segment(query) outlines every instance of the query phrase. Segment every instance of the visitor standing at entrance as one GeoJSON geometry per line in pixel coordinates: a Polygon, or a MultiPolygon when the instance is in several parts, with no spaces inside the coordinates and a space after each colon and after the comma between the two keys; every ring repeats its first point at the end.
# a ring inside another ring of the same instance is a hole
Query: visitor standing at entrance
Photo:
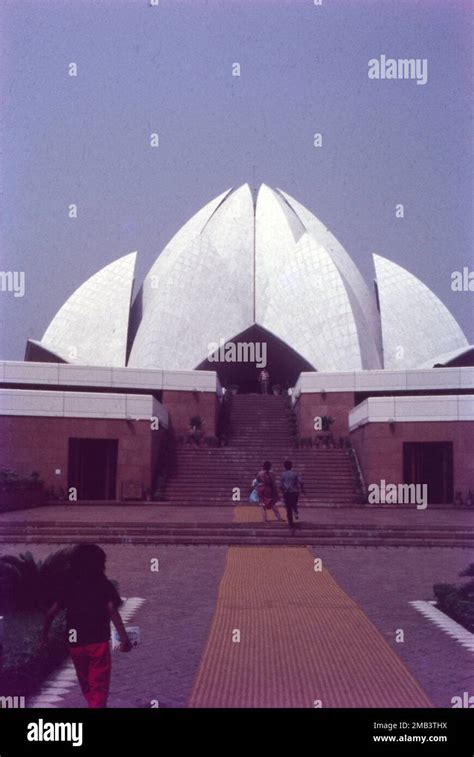
{"type": "Polygon", "coordinates": [[[262,468],[257,477],[258,482],[257,491],[262,507],[263,517],[264,521],[267,521],[267,511],[272,510],[278,521],[282,520],[281,516],[276,506],[276,502],[278,501],[278,495],[275,477],[271,470],[272,465],[269,461],[265,461],[262,468]]]}
{"type": "Polygon", "coordinates": [[[263,394],[267,394],[269,385],[270,377],[269,372],[265,369],[267,368],[263,368],[260,372],[259,377],[260,386],[262,395],[263,394]]]}
{"type": "Polygon", "coordinates": [[[284,461],[284,472],[282,473],[280,483],[281,491],[285,504],[289,524],[293,527],[293,517],[297,520],[299,519],[298,508],[298,502],[299,494],[304,492],[303,480],[293,469],[293,463],[289,460],[284,461]]]}
{"type": "Polygon", "coordinates": [[[115,588],[105,574],[106,554],[97,544],[80,544],[75,547],[72,554],[69,575],[65,577],[64,584],[56,600],[45,616],[42,639],[42,645],[46,644],[50,627],[55,617],[62,609],[66,609],[66,623],[68,647],[77,675],[82,692],[90,708],[106,708],[111,677],[110,620],[115,625],[120,639],[120,651],[129,652],[132,647],[117,608],[123,603],[115,588]]]}

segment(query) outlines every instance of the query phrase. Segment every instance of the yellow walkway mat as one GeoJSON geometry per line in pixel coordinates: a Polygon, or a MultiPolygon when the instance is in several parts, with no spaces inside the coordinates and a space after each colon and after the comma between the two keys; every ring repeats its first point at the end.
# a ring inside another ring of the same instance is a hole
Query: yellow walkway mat
{"type": "MultiPolygon", "coordinates": [[[[262,522],[263,520],[262,508],[258,505],[250,505],[246,506],[236,506],[234,512],[234,521],[243,523],[248,522],[262,522]]],[[[285,523],[287,522],[286,511],[285,507],[278,504],[277,509],[285,523]]],[[[267,511],[267,516],[268,522],[277,523],[277,519],[272,511],[267,511]]]]}
{"type": "MultiPolygon", "coordinates": [[[[375,707],[432,707],[431,703],[413,677],[383,637],[358,606],[339,586],[326,569],[316,573],[312,553],[305,547],[242,547],[229,547],[226,567],[221,581],[212,626],[189,700],[189,707],[375,707]]],[[[247,510],[253,510],[260,516],[258,508],[236,508],[236,520],[249,520],[247,510]]]]}

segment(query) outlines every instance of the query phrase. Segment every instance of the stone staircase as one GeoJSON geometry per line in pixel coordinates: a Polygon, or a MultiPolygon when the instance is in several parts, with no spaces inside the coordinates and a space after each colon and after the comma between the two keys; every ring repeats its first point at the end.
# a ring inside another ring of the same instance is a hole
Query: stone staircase
{"type": "Polygon", "coordinates": [[[188,444],[178,449],[176,471],[168,483],[166,497],[170,504],[189,505],[234,505],[239,503],[235,496],[235,489],[240,490],[240,503],[247,503],[251,483],[264,460],[271,460],[277,478],[283,469],[283,461],[287,458],[291,459],[296,470],[303,476],[306,494],[301,503],[308,506],[349,506],[355,503],[356,486],[351,461],[346,451],[342,449],[295,449],[283,398],[279,396],[251,394],[243,394],[232,397],[231,418],[231,438],[227,447],[211,448],[204,445],[197,447],[188,444]]]}
{"type": "Polygon", "coordinates": [[[189,522],[184,523],[112,521],[106,522],[52,520],[46,521],[0,523],[0,544],[73,544],[86,541],[102,544],[167,545],[270,545],[365,546],[402,547],[400,546],[463,548],[473,551],[474,545],[474,527],[437,525],[415,526],[380,525],[355,523],[334,525],[304,522],[304,509],[301,513],[302,520],[292,531],[286,522],[230,523],[189,522]]]}

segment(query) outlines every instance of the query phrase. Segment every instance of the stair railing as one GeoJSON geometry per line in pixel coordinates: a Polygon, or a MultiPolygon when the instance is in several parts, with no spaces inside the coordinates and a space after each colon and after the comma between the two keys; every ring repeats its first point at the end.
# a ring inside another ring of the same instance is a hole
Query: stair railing
{"type": "Polygon", "coordinates": [[[351,459],[352,464],[357,478],[358,490],[357,494],[361,496],[363,502],[365,503],[367,500],[367,489],[364,478],[357,454],[353,446],[349,442],[348,453],[351,459]]]}

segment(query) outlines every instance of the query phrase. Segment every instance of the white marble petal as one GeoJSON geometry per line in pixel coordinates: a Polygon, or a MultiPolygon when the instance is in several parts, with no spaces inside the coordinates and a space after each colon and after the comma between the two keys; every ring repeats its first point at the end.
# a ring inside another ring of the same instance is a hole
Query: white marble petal
{"type": "Polygon", "coordinates": [[[93,275],[70,296],[50,323],[41,341],[41,345],[52,351],[68,362],[89,365],[126,366],[126,348],[130,308],[136,256],[136,251],[124,256],[103,268],[93,275]]]}
{"type": "Polygon", "coordinates": [[[285,192],[278,190],[281,195],[298,215],[307,230],[314,238],[327,251],[344,281],[348,296],[350,300],[356,322],[361,353],[362,364],[364,369],[376,369],[382,367],[382,341],[380,321],[375,295],[367,286],[357,267],[344,248],[323,223],[306,208],[285,192]]]}
{"type": "Polygon", "coordinates": [[[420,367],[437,356],[467,347],[468,342],[457,322],[446,307],[430,289],[412,274],[400,266],[378,255],[373,255],[380,303],[384,353],[384,367],[389,369],[410,368],[420,367]]]}
{"type": "Polygon", "coordinates": [[[178,369],[194,369],[208,356],[210,344],[229,339],[253,324],[253,273],[254,215],[252,195],[247,184],[237,190],[226,194],[224,201],[213,201],[213,213],[207,212],[207,220],[192,224],[184,237],[175,238],[159,257],[144,282],[143,314],[132,348],[128,365],[132,367],[178,369]]]}
{"type": "MultiPolygon", "coordinates": [[[[316,369],[322,371],[343,371],[362,368],[356,322],[343,279],[327,251],[308,234],[303,234],[299,241],[290,248],[280,250],[277,256],[272,257],[272,268],[265,291],[265,310],[258,323],[283,341],[290,345],[316,369]]],[[[257,261],[263,251],[257,247],[257,261]]],[[[260,294],[257,289],[257,303],[260,294]]]]}

